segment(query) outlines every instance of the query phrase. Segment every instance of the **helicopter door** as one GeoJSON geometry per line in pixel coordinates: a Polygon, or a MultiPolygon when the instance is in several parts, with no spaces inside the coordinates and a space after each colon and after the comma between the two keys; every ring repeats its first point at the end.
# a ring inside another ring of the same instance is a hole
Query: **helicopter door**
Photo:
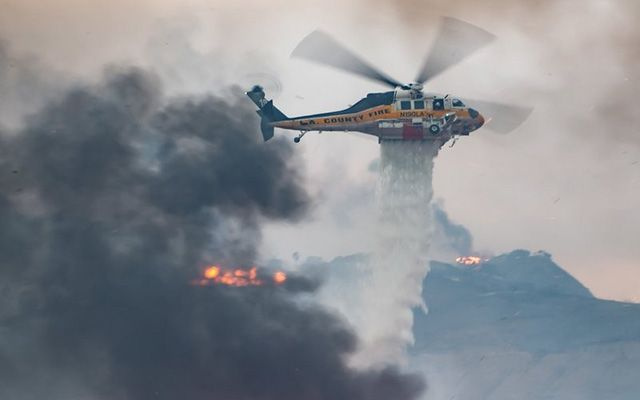
{"type": "Polygon", "coordinates": [[[435,98],[437,99],[433,99],[433,110],[437,111],[440,110],[444,110],[444,99],[440,98],[435,98]]]}

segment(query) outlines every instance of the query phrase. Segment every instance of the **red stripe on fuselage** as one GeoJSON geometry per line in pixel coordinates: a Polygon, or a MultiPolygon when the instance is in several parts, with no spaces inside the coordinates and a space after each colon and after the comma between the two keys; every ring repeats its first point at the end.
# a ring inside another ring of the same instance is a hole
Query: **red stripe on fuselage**
{"type": "Polygon", "coordinates": [[[421,140],[424,138],[424,134],[422,126],[415,126],[411,124],[404,124],[402,134],[403,139],[406,140],[421,140]]]}

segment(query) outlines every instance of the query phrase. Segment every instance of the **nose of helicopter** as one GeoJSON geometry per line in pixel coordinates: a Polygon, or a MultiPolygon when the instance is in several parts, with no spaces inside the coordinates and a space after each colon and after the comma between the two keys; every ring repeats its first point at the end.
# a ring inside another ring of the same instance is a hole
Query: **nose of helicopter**
{"type": "Polygon", "coordinates": [[[484,125],[485,121],[484,117],[476,110],[472,108],[468,108],[469,116],[473,119],[474,125],[474,130],[478,129],[484,125]]]}

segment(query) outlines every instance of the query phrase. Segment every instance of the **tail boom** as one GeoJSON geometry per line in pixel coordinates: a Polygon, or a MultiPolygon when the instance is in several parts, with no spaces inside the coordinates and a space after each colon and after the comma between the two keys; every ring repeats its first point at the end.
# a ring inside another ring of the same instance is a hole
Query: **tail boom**
{"type": "Polygon", "coordinates": [[[246,92],[247,96],[257,105],[259,109],[257,112],[261,118],[261,122],[260,126],[264,141],[267,141],[274,136],[274,123],[290,119],[286,115],[273,105],[273,101],[266,99],[264,91],[262,87],[255,85],[250,92],[246,92]]]}

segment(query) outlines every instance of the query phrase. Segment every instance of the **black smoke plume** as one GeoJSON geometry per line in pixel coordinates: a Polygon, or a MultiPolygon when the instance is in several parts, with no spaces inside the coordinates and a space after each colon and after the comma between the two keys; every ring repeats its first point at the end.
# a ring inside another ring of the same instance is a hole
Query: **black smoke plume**
{"type": "Polygon", "coordinates": [[[100,85],[74,87],[49,102],[26,120],[20,131],[0,136],[0,399],[159,399],[358,400],[415,399],[424,387],[420,378],[393,370],[354,371],[345,364],[345,357],[356,348],[356,337],[339,319],[307,302],[296,301],[293,288],[269,286],[246,288],[189,285],[208,262],[245,266],[255,261],[261,222],[268,219],[296,221],[310,206],[299,171],[300,161],[287,141],[260,143],[255,113],[240,96],[166,99],[156,78],[144,70],[112,70],[100,85]]]}

